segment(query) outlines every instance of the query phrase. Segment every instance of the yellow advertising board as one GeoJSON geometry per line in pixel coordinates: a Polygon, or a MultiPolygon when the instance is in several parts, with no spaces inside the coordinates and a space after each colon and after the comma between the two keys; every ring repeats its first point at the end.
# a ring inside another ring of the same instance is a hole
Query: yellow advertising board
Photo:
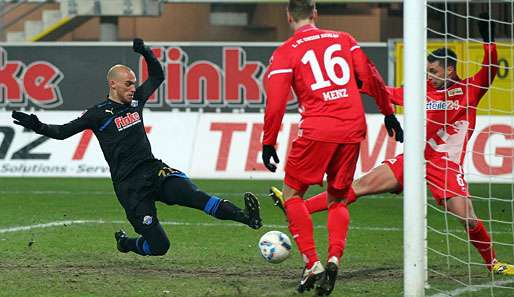
{"type": "MultiPolygon", "coordinates": [[[[489,90],[481,100],[478,109],[478,114],[487,115],[514,115],[514,81],[512,65],[514,65],[514,49],[513,45],[503,44],[497,44],[499,71],[489,90]]],[[[474,42],[452,41],[445,42],[436,41],[427,43],[427,54],[435,49],[443,47],[447,47],[455,51],[458,59],[457,66],[457,73],[461,79],[473,76],[480,68],[484,56],[484,52],[482,44],[474,42]]],[[[395,43],[395,56],[396,60],[395,69],[395,85],[399,86],[403,84],[403,53],[404,45],[402,41],[395,43]]]]}

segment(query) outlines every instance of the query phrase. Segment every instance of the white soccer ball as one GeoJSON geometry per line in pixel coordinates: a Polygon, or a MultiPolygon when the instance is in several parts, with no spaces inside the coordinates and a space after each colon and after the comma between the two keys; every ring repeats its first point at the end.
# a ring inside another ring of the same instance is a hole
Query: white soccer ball
{"type": "Polygon", "coordinates": [[[259,248],[262,255],[265,260],[271,263],[279,263],[283,261],[289,257],[291,250],[291,242],[289,238],[285,233],[278,231],[269,231],[262,236],[259,241],[259,248]]]}

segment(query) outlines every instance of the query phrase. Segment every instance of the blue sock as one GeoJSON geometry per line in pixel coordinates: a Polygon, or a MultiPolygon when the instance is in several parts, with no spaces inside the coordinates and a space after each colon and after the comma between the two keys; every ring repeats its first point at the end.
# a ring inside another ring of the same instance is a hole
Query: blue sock
{"type": "Polygon", "coordinates": [[[143,237],[139,237],[136,241],[136,250],[133,251],[136,253],[144,256],[148,255],[151,255],[150,245],[149,244],[143,237]]]}
{"type": "Polygon", "coordinates": [[[212,216],[215,216],[216,213],[220,204],[222,201],[219,197],[215,196],[211,196],[211,197],[207,202],[204,207],[204,212],[212,216]]]}
{"type": "Polygon", "coordinates": [[[249,223],[248,216],[243,212],[244,211],[229,201],[221,199],[215,196],[211,196],[211,198],[207,202],[204,207],[204,212],[218,219],[225,220],[231,220],[247,224],[249,223]]]}

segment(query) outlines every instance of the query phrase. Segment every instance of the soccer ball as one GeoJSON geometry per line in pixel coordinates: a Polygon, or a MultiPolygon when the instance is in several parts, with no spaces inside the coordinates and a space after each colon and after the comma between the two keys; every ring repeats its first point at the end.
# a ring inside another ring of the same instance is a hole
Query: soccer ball
{"type": "Polygon", "coordinates": [[[288,236],[282,232],[278,231],[269,231],[262,236],[259,241],[259,248],[262,255],[265,260],[271,263],[279,263],[283,261],[289,257],[291,250],[291,242],[288,236]]]}

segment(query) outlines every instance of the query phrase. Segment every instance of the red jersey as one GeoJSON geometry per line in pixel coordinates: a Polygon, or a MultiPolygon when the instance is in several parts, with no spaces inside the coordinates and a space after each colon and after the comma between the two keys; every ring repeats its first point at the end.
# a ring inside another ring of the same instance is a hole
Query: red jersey
{"type": "MultiPolygon", "coordinates": [[[[495,44],[484,44],[484,56],[481,69],[473,76],[462,80],[458,78],[449,88],[440,90],[436,89],[429,83],[427,83],[426,109],[427,113],[425,158],[428,160],[439,159],[448,160],[457,164],[462,165],[464,160],[467,144],[469,139],[474,131],[476,120],[476,109],[481,99],[488,89],[496,75],[497,67],[491,67],[491,65],[497,65],[497,53],[495,44]]],[[[399,105],[403,105],[403,88],[388,88],[392,96],[392,103],[399,105]]]]}
{"type": "Polygon", "coordinates": [[[381,76],[351,35],[347,33],[319,29],[313,25],[307,25],[298,29],[290,38],[274,51],[264,81],[267,97],[264,124],[264,132],[263,145],[275,145],[289,96],[292,87],[297,96],[301,118],[299,125],[299,135],[312,140],[340,143],[357,143],[363,140],[366,134],[366,122],[361,97],[357,83],[358,78],[362,83],[362,91],[374,97],[381,112],[387,116],[394,112],[391,105],[389,95],[381,76]]]}

